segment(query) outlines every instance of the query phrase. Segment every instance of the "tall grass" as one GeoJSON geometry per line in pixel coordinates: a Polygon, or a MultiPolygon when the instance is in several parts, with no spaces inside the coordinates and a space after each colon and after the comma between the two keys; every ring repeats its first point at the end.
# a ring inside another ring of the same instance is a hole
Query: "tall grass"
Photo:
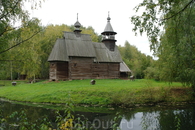
{"type": "MultiPolygon", "coordinates": [[[[114,79],[100,79],[96,80],[96,84],[91,86],[89,78],[88,80],[78,80],[66,81],[50,82],[46,81],[38,82],[33,84],[29,84],[20,82],[15,86],[12,86],[10,81],[10,84],[2,87],[0,87],[0,97],[5,98],[12,100],[28,102],[36,102],[41,103],[39,102],[50,103],[66,103],[69,93],[72,99],[76,104],[97,105],[103,105],[101,106],[110,105],[123,105],[128,106],[133,105],[139,103],[154,103],[159,102],[186,101],[193,100],[192,96],[189,95],[191,94],[185,93],[182,95],[176,95],[170,91],[173,88],[181,88],[182,84],[178,83],[174,83],[170,84],[163,82],[151,80],[142,79],[133,81],[128,80],[114,79]]],[[[185,91],[190,91],[189,88],[185,91]]]]}

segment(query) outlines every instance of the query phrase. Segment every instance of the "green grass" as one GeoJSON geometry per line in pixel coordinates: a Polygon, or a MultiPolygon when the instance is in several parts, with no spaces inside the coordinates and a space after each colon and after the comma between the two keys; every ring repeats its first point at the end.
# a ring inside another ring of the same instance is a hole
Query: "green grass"
{"type": "Polygon", "coordinates": [[[130,106],[134,104],[138,104],[162,102],[177,102],[194,100],[193,96],[192,98],[191,88],[186,88],[182,87],[182,84],[178,83],[174,83],[170,84],[163,82],[151,80],[142,79],[133,81],[128,80],[114,79],[101,79],[97,80],[95,85],[91,85],[89,80],[81,80],[63,81],[53,82],[43,81],[32,84],[28,84],[17,80],[17,86],[12,86],[10,81],[6,81],[6,85],[0,87],[0,97],[5,98],[11,100],[28,102],[47,103],[67,103],[71,99],[75,104],[104,106],[107,105],[121,105],[130,106]],[[173,90],[177,88],[183,89],[182,93],[175,93],[173,90]]]}

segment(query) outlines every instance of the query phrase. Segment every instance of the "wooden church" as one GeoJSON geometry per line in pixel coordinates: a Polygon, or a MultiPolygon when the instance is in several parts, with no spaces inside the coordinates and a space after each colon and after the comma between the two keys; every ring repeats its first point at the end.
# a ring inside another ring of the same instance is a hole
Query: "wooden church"
{"type": "Polygon", "coordinates": [[[92,41],[90,35],[86,34],[81,34],[81,28],[80,30],[81,25],[78,20],[78,15],[77,20],[74,25],[75,29],[74,32],[63,32],[63,38],[57,40],[52,50],[48,59],[48,62],[50,62],[49,78],[54,81],[57,80],[80,79],[105,79],[105,78],[109,79],[114,78],[127,77],[131,71],[127,66],[122,60],[120,53],[116,45],[116,41],[115,36],[117,34],[113,29],[110,22],[111,18],[110,20],[109,14],[107,20],[107,24],[102,34],[102,43],[97,43],[92,41]]]}

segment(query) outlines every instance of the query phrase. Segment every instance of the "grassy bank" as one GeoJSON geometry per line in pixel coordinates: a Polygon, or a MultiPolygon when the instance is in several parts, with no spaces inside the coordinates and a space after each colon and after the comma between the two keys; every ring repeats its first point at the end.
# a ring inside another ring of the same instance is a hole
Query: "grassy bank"
{"type": "Polygon", "coordinates": [[[6,85],[0,87],[0,97],[12,100],[28,102],[35,102],[42,103],[40,102],[49,103],[65,103],[71,99],[75,104],[90,105],[98,105],[102,106],[111,105],[118,105],[131,106],[137,104],[153,103],[166,102],[173,102],[171,103],[180,102],[193,101],[194,99],[192,95],[192,89],[187,87],[182,87],[181,83],[174,83],[170,84],[163,82],[151,80],[142,79],[133,81],[127,80],[113,79],[115,80],[109,79],[104,79],[100,80],[96,80],[96,85],[90,85],[90,80],[78,80],[66,81],[50,82],[46,81],[38,82],[33,84],[29,84],[22,82],[17,81],[17,86],[12,86],[10,80],[8,84],[6,80],[6,85]]]}

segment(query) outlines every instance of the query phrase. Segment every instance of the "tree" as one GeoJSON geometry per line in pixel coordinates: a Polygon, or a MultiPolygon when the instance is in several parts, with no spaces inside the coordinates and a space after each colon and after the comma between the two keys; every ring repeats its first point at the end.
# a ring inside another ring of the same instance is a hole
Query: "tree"
{"type": "MultiPolygon", "coordinates": [[[[191,8],[192,9],[194,4],[194,0],[183,0],[185,1],[179,0],[157,0],[159,1],[153,0],[143,0],[143,2],[139,4],[139,5],[135,7],[136,12],[138,12],[140,8],[144,8],[145,10],[142,14],[141,16],[133,16],[131,17],[131,21],[134,25],[133,31],[137,34],[138,31],[141,35],[145,31],[151,44],[151,50],[152,48],[155,52],[158,47],[159,36],[161,33],[160,27],[164,27],[165,23],[169,20],[171,19],[179,16],[189,8],[191,8]]],[[[178,23],[181,21],[179,20],[176,22],[178,23]]]]}
{"type": "Polygon", "coordinates": [[[131,45],[130,44],[127,40],[124,47],[119,46],[119,50],[121,54],[123,60],[131,70],[132,71],[132,75],[133,75],[137,78],[144,78],[145,76],[144,70],[152,64],[153,60],[153,58],[149,56],[147,56],[144,54],[143,54],[139,51],[138,50],[135,46],[131,45]]]}
{"type": "MultiPolygon", "coordinates": [[[[0,54],[4,53],[9,50],[22,43],[26,41],[31,38],[39,32],[36,32],[31,36],[26,39],[23,40],[25,41],[22,41],[10,47],[9,45],[8,47],[8,39],[13,39],[17,37],[17,35],[16,31],[22,31],[17,28],[15,23],[19,24],[20,23],[28,23],[29,20],[28,13],[27,11],[23,9],[24,3],[25,5],[26,0],[1,0],[0,3],[0,54]]],[[[32,8],[37,8],[38,4],[37,4],[38,2],[40,7],[42,1],[30,0],[32,8]]],[[[24,24],[27,26],[28,26],[28,24],[24,24]]]]}
{"type": "MultiPolygon", "coordinates": [[[[28,38],[32,36],[34,32],[37,32],[44,29],[40,26],[40,21],[37,19],[35,18],[28,22],[29,26],[24,26],[18,30],[21,30],[18,36],[18,38],[8,40],[9,42],[9,46],[14,46],[16,42],[17,43],[20,43],[20,41],[24,41],[24,39],[28,39],[24,44],[19,45],[21,46],[17,46],[10,50],[11,51],[6,52],[6,56],[10,58],[8,60],[12,62],[12,66],[9,67],[14,68],[12,72],[16,72],[22,74],[27,74],[28,76],[28,78],[34,78],[35,80],[35,75],[38,75],[40,71],[40,66],[39,68],[41,61],[40,56],[43,54],[41,48],[41,44],[40,46],[39,40],[41,36],[41,34],[37,34],[37,35],[30,39],[29,40],[28,38]]],[[[27,23],[22,23],[25,24],[27,23]]]]}
{"type": "Polygon", "coordinates": [[[131,19],[132,23],[135,25],[133,30],[136,32],[138,31],[142,34],[145,31],[147,35],[151,44],[151,48],[159,58],[160,77],[170,82],[175,81],[179,81],[186,85],[191,85],[195,89],[195,52],[194,54],[195,46],[195,27],[194,29],[195,24],[194,19],[195,21],[195,10],[194,12],[195,5],[194,0],[160,0],[156,1],[152,0],[145,0],[136,7],[137,12],[141,7],[145,7],[145,11],[143,12],[141,16],[133,16],[131,19]],[[159,28],[164,27],[161,29],[159,28]]]}
{"type": "MultiPolygon", "coordinates": [[[[31,21],[28,16],[28,12],[23,8],[25,3],[28,1],[25,0],[0,0],[0,59],[1,69],[0,71],[1,79],[8,79],[6,78],[10,77],[10,73],[9,73],[9,77],[7,72],[9,72],[11,71],[11,75],[12,75],[12,70],[14,66],[13,59],[13,53],[11,56],[9,51],[10,50],[34,37],[36,35],[40,32],[40,29],[37,33],[37,30],[30,36],[25,39],[21,40],[20,36],[23,30],[21,28],[27,27],[31,25],[31,21]]],[[[41,3],[41,1],[35,0],[31,0],[29,1],[31,4],[32,8],[37,8],[41,3]],[[38,2],[39,4],[39,5],[37,4],[38,2]]]]}

